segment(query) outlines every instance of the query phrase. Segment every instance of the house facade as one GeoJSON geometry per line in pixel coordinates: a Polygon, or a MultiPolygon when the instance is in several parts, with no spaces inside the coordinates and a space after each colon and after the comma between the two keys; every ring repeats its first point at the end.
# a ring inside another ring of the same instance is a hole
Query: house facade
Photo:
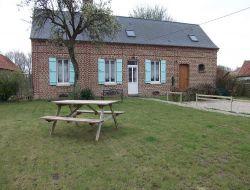
{"type": "MultiPolygon", "coordinates": [[[[114,39],[104,39],[105,43],[98,47],[92,44],[84,34],[78,37],[79,42],[76,47],[76,56],[79,66],[80,75],[78,84],[82,88],[90,88],[96,96],[100,96],[103,90],[110,89],[123,89],[124,95],[129,95],[150,96],[154,94],[164,95],[169,90],[174,87],[180,90],[184,91],[188,88],[201,84],[208,84],[215,85],[218,47],[212,42],[201,28],[197,25],[173,22],[168,22],[121,17],[117,17],[118,21],[121,25],[121,30],[114,39]]],[[[34,98],[39,99],[57,98],[60,94],[72,92],[74,81],[74,69],[70,61],[68,53],[65,48],[58,49],[48,42],[50,35],[48,31],[50,26],[48,24],[37,33],[36,26],[32,26],[31,36],[32,48],[32,61],[33,65],[32,69],[33,77],[34,98]]]]}

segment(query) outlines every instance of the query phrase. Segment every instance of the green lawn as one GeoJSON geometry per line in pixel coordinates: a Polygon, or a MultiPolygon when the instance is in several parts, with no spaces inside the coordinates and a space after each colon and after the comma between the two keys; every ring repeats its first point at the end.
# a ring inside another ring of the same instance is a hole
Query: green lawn
{"type": "MultiPolygon", "coordinates": [[[[51,102],[41,101],[13,103],[0,104],[0,189],[99,189],[172,189],[200,189],[204,190],[227,189],[249,189],[250,185],[250,118],[238,117],[201,111],[135,98],[130,98],[115,106],[116,110],[122,110],[127,112],[118,118],[118,122],[122,127],[116,130],[111,122],[104,125],[99,142],[94,141],[96,129],[87,125],[79,127],[59,121],[54,137],[48,135],[48,123],[39,119],[40,116],[55,114],[56,108],[51,102]]],[[[67,112],[66,108],[62,111],[67,112]]]]}

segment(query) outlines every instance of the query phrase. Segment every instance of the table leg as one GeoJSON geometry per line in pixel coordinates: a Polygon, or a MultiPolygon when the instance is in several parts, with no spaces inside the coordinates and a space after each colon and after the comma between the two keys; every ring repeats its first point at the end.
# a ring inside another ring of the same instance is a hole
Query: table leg
{"type": "MultiPolygon", "coordinates": [[[[97,132],[96,137],[96,139],[94,140],[98,141],[100,135],[101,129],[103,123],[99,123],[97,132]]],[[[100,107],[101,109],[100,119],[103,120],[104,118],[104,107],[100,107]]]]}
{"type": "MultiPolygon", "coordinates": [[[[55,126],[56,128],[57,121],[54,121],[50,131],[50,135],[52,135],[54,132],[55,126]]],[[[61,105],[58,105],[58,107],[56,115],[57,117],[60,113],[61,109],[61,105]]]]}
{"type": "MultiPolygon", "coordinates": [[[[82,106],[77,106],[75,107],[77,108],[73,109],[72,105],[69,105],[69,108],[71,112],[69,115],[69,117],[73,116],[71,117],[76,118],[76,114],[77,116],[76,111],[82,106]]],[[[79,125],[76,121],[75,123],[77,127],[78,126],[79,128],[79,125]]]]}
{"type": "Polygon", "coordinates": [[[75,117],[77,114],[76,113],[79,108],[81,108],[81,105],[76,105],[76,106],[73,110],[73,106],[71,105],[69,105],[69,108],[71,112],[68,116],[67,114],[67,117],[75,117]]]}
{"type": "Polygon", "coordinates": [[[114,113],[112,106],[112,104],[109,105],[112,115],[115,125],[116,128],[118,128],[117,120],[116,119],[116,115],[114,113]]]}
{"type": "Polygon", "coordinates": [[[92,107],[93,106],[87,105],[87,107],[91,109],[93,112],[94,110],[95,115],[99,115],[98,114],[97,110],[92,107]]]}

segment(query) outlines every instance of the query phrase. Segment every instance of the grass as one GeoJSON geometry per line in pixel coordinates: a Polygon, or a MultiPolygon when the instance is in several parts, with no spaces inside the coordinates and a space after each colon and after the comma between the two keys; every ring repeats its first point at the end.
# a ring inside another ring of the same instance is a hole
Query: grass
{"type": "MultiPolygon", "coordinates": [[[[98,143],[94,142],[96,128],[88,126],[80,127],[62,122],[58,123],[54,136],[49,136],[48,131],[49,124],[39,119],[40,116],[55,114],[56,108],[53,103],[42,101],[12,103],[0,104],[0,189],[119,189],[232,189],[250,189],[250,119],[246,118],[207,112],[156,102],[134,98],[130,98],[121,103],[116,105],[114,109],[126,111],[126,113],[118,118],[118,122],[122,127],[116,130],[112,122],[105,123],[98,143]]],[[[67,112],[66,107],[62,112],[67,112]]]]}

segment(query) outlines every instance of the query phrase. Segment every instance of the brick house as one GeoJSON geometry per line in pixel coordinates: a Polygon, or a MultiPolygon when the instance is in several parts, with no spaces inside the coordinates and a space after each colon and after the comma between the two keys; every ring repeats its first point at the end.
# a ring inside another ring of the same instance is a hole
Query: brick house
{"type": "MultiPolygon", "coordinates": [[[[103,44],[98,48],[90,42],[87,35],[84,33],[77,38],[78,42],[76,49],[76,56],[79,63],[80,76],[79,77],[79,85],[83,88],[91,88],[96,96],[100,96],[103,89],[123,89],[125,96],[130,95],[149,96],[155,93],[163,95],[174,86],[180,90],[186,90],[187,88],[206,83],[215,85],[218,47],[212,42],[199,25],[174,22],[149,20],[118,16],[117,19],[121,26],[121,30],[114,39],[105,39],[103,44]]],[[[69,58],[66,48],[61,48],[60,50],[49,43],[51,24],[45,23],[44,27],[38,31],[33,23],[31,34],[32,52],[32,61],[33,65],[32,70],[33,75],[34,98],[38,99],[55,98],[61,93],[71,92],[73,88],[74,78],[74,70],[69,58]]]]}
{"type": "Polygon", "coordinates": [[[0,71],[16,71],[20,69],[7,57],[1,54],[0,55],[0,71]]]}
{"type": "Polygon", "coordinates": [[[238,73],[237,78],[239,80],[243,82],[245,87],[245,95],[249,97],[250,97],[250,60],[245,60],[243,64],[238,73]]]}
{"type": "Polygon", "coordinates": [[[245,80],[250,81],[250,60],[245,60],[242,66],[239,71],[238,76],[237,76],[239,80],[245,80]]]}

